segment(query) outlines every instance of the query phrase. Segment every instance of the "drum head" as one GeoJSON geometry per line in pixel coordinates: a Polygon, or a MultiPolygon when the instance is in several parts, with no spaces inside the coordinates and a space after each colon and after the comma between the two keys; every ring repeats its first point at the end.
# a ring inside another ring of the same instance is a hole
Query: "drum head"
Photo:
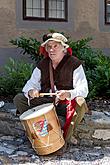
{"type": "Polygon", "coordinates": [[[53,109],[54,105],[51,103],[46,103],[48,104],[43,104],[39,106],[33,107],[33,108],[28,110],[25,112],[20,116],[20,120],[26,120],[34,118],[42,115],[47,113],[51,110],[53,109]]]}

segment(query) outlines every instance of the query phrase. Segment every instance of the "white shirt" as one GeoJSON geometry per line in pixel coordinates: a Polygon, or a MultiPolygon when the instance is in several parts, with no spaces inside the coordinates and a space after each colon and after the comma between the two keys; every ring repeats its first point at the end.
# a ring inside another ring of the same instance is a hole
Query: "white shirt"
{"type": "MultiPolygon", "coordinates": [[[[69,90],[71,94],[71,96],[70,100],[71,100],[78,96],[82,96],[82,97],[86,98],[88,94],[88,85],[87,80],[85,75],[84,70],[81,64],[78,68],[73,71],[73,89],[69,90]]],[[[36,67],[33,72],[31,77],[27,82],[24,87],[22,91],[23,91],[26,97],[29,98],[28,95],[28,91],[31,89],[35,89],[39,91],[41,90],[41,71],[36,67]]]]}

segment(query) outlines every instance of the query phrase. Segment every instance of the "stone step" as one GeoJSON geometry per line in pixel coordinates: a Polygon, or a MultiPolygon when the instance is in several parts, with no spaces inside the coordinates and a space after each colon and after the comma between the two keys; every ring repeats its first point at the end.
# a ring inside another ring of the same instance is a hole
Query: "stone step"
{"type": "MultiPolygon", "coordinates": [[[[92,115],[90,115],[86,114],[83,121],[81,123],[78,127],[76,131],[76,136],[79,140],[79,145],[84,146],[88,146],[99,145],[103,146],[110,145],[110,118],[109,113],[105,112],[92,111],[92,115]]],[[[0,134],[9,135],[17,137],[23,137],[25,133],[22,125],[19,119],[15,114],[16,110],[13,104],[11,103],[5,103],[4,107],[0,108],[0,134]]]]}
{"type": "Polygon", "coordinates": [[[24,130],[22,125],[19,119],[16,115],[16,109],[14,105],[12,104],[14,103],[5,103],[4,107],[0,108],[0,134],[8,135],[17,136],[15,137],[20,136],[24,136],[24,130]]]}
{"type": "Polygon", "coordinates": [[[97,145],[101,146],[110,145],[110,119],[109,112],[104,112],[92,111],[92,115],[90,115],[86,114],[83,121],[78,127],[76,132],[76,136],[78,137],[80,141],[80,145],[85,145],[91,147],[89,146],[97,145]]]}

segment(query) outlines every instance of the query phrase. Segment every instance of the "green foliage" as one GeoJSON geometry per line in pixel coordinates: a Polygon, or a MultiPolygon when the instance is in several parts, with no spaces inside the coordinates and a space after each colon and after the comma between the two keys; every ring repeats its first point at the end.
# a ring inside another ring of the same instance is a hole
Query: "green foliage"
{"type": "MultiPolygon", "coordinates": [[[[110,58],[105,56],[100,49],[93,49],[93,48],[89,46],[89,42],[93,39],[90,37],[76,41],[74,41],[71,39],[67,37],[69,40],[68,44],[69,44],[72,49],[73,53],[73,55],[78,57],[82,62],[84,67],[88,82],[89,86],[89,93],[88,97],[90,98],[106,96],[110,96],[110,58]]],[[[10,42],[14,45],[23,49],[23,54],[30,54],[32,59],[36,61],[37,62],[43,58],[43,56],[39,55],[39,50],[40,42],[35,39],[31,38],[20,37],[19,39],[11,40],[10,42]]],[[[52,29],[50,29],[50,32],[56,32],[52,29]]]]}
{"type": "Polygon", "coordinates": [[[92,98],[97,97],[110,96],[110,58],[104,55],[101,50],[97,49],[94,49],[89,46],[88,43],[93,38],[87,38],[75,42],[71,41],[70,40],[70,44],[69,44],[73,51],[73,55],[77,56],[82,61],[85,71],[89,86],[89,95],[88,97],[92,98]]]}
{"type": "Polygon", "coordinates": [[[29,37],[31,38],[27,38],[23,36],[20,37],[14,40],[13,39],[9,41],[11,42],[9,43],[13,43],[12,44],[17,46],[18,48],[22,48],[22,49],[21,53],[25,55],[25,54],[29,54],[32,60],[36,60],[34,61],[38,62],[42,59],[42,55],[39,55],[39,52],[40,42],[36,40],[38,39],[33,38],[29,37]]]}
{"type": "Polygon", "coordinates": [[[10,58],[8,63],[5,65],[4,70],[4,71],[0,77],[0,95],[3,96],[13,95],[13,97],[16,93],[21,92],[22,89],[24,85],[31,75],[33,69],[33,65],[28,63],[26,63],[20,60],[21,61],[15,61],[14,59],[10,58]]]}
{"type": "Polygon", "coordinates": [[[110,58],[105,56],[104,55],[100,53],[98,56],[98,59],[96,68],[94,70],[94,76],[93,74],[92,79],[93,85],[92,83],[91,88],[95,90],[96,96],[110,96],[110,58]]]}

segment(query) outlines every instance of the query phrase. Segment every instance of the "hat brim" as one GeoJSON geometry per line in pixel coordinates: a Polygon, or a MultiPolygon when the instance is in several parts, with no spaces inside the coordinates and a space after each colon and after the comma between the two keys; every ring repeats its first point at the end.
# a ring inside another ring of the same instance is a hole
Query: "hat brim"
{"type": "Polygon", "coordinates": [[[45,47],[46,44],[50,41],[54,41],[59,42],[66,48],[70,47],[69,46],[69,45],[60,40],[53,38],[49,38],[49,39],[42,43],[41,46],[45,47]]]}

